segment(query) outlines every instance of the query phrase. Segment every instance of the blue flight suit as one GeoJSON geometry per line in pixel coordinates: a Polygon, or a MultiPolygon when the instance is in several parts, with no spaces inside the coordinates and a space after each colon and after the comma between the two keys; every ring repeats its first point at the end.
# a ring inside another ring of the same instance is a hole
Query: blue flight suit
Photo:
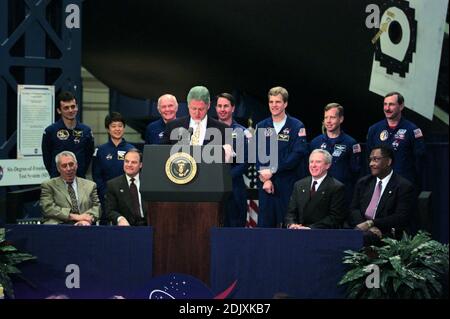
{"type": "Polygon", "coordinates": [[[77,176],[80,177],[85,178],[92,156],[94,149],[94,138],[90,127],[77,121],[76,127],[72,129],[68,129],[65,125],[62,118],[45,129],[42,139],[42,151],[44,164],[51,178],[59,176],[55,161],[55,156],[62,151],[72,151],[76,156],[78,164],[77,176]]]}
{"type": "Polygon", "coordinates": [[[107,181],[113,178],[124,174],[123,166],[125,153],[129,150],[135,147],[124,139],[116,147],[109,137],[108,142],[97,147],[93,155],[92,176],[94,181],[97,185],[97,190],[99,198],[103,208],[104,198],[107,188],[107,181]]]}
{"type": "Polygon", "coordinates": [[[164,133],[166,126],[166,124],[162,118],[158,120],[154,121],[147,125],[145,135],[145,144],[160,144],[163,139],[164,133]]]}
{"type": "Polygon", "coordinates": [[[386,119],[383,120],[371,126],[368,131],[367,140],[367,153],[370,155],[371,150],[378,145],[386,145],[390,147],[394,150],[394,157],[393,170],[397,173],[410,181],[420,189],[420,183],[418,179],[419,173],[422,168],[425,152],[426,151],[425,142],[422,132],[415,124],[402,117],[397,126],[393,129],[390,128],[386,119]]]}
{"type": "MultiPolygon", "coordinates": [[[[299,120],[288,115],[287,116],[286,122],[277,136],[278,152],[278,168],[273,168],[274,172],[271,180],[274,186],[274,194],[269,194],[262,189],[263,184],[258,180],[259,209],[258,218],[258,227],[278,227],[283,224],[294,183],[299,179],[307,175],[302,164],[307,157],[309,152],[306,142],[306,131],[303,123],[299,120]]],[[[258,153],[263,146],[259,139],[264,135],[266,142],[266,154],[270,154],[270,136],[276,134],[274,127],[272,118],[270,117],[257,124],[256,131],[256,141],[258,148],[258,153]],[[264,134],[260,136],[262,129],[264,134]]],[[[263,168],[267,168],[272,165],[267,162],[263,162],[258,154],[256,164],[257,171],[263,168]]]]}
{"type": "Polygon", "coordinates": [[[341,131],[340,135],[335,138],[329,138],[326,134],[322,134],[313,139],[310,144],[311,153],[315,149],[323,149],[328,151],[332,156],[332,164],[327,173],[341,182],[345,185],[345,198],[347,206],[349,208],[352,198],[354,186],[359,176],[361,168],[361,148],[355,139],[341,131]]]}
{"type": "Polygon", "coordinates": [[[248,138],[251,138],[251,133],[244,127],[233,120],[231,127],[233,130],[232,137],[234,153],[240,153],[241,157],[234,157],[231,166],[232,185],[233,191],[231,195],[225,202],[225,219],[224,226],[229,227],[245,227],[247,215],[247,188],[245,184],[243,176],[249,166],[247,159],[248,143],[248,138]],[[243,163],[238,163],[243,161],[243,163]]]}

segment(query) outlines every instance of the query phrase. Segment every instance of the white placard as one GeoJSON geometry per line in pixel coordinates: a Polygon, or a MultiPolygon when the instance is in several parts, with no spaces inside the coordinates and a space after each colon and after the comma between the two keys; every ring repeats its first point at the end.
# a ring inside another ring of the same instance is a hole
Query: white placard
{"type": "Polygon", "coordinates": [[[41,144],[43,132],[47,126],[51,125],[54,121],[54,86],[34,85],[18,85],[18,99],[17,108],[18,112],[17,121],[17,158],[19,159],[27,157],[42,156],[41,144]]]}
{"type": "Polygon", "coordinates": [[[25,185],[41,184],[44,181],[49,179],[49,175],[43,163],[42,157],[32,157],[34,158],[20,159],[4,160],[0,160],[0,186],[25,185]]]}
{"type": "MultiPolygon", "coordinates": [[[[373,62],[369,90],[382,96],[392,91],[399,91],[405,98],[405,106],[431,120],[433,118],[438,77],[446,19],[448,0],[435,0],[431,1],[415,0],[408,0],[409,6],[415,10],[415,18],[417,23],[416,51],[413,55],[412,60],[409,66],[409,70],[403,78],[396,73],[388,74],[383,66],[374,57],[373,62]]],[[[381,47],[384,54],[401,61],[405,51],[404,45],[408,44],[410,39],[410,27],[405,15],[395,7],[387,9],[381,20],[386,22],[388,10],[395,15],[394,19],[400,25],[403,33],[402,41],[397,44],[392,43],[387,32],[383,33],[380,38],[381,47]]]]}

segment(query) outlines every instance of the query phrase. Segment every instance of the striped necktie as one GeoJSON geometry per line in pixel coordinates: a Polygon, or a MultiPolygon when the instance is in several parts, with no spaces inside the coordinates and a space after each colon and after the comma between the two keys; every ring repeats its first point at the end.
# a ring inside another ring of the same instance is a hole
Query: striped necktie
{"type": "Polygon", "coordinates": [[[79,209],[77,200],[75,192],[72,185],[74,183],[72,182],[68,183],[67,182],[68,187],[68,191],[71,201],[71,205],[72,207],[71,212],[77,214],[79,213],[79,209]]]}

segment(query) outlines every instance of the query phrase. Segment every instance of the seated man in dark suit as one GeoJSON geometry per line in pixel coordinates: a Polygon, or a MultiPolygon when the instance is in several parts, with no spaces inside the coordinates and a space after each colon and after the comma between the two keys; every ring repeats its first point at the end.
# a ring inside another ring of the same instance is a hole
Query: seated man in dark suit
{"type": "Polygon", "coordinates": [[[311,176],[303,178],[294,184],[294,189],[289,204],[285,222],[288,229],[334,228],[341,228],[346,217],[345,200],[345,189],[342,183],[327,174],[332,162],[332,158],[328,151],[320,149],[312,150],[309,159],[309,169],[311,176]]]}
{"type": "Polygon", "coordinates": [[[140,186],[140,182],[139,173],[142,167],[142,153],[136,149],[131,149],[125,154],[123,168],[125,174],[112,179],[107,182],[107,190],[105,198],[105,210],[107,218],[115,225],[122,226],[144,226],[148,223],[146,222],[147,214],[146,209],[142,201],[141,195],[139,190],[140,186]]]}
{"type": "Polygon", "coordinates": [[[415,205],[415,193],[413,184],[406,179],[395,173],[392,169],[394,154],[392,149],[386,146],[377,146],[372,149],[369,159],[369,163],[371,174],[360,179],[356,185],[352,202],[351,207],[350,225],[364,232],[364,241],[365,245],[377,244],[383,236],[401,237],[403,231],[408,229],[415,205]]]}
{"type": "Polygon", "coordinates": [[[210,107],[210,95],[208,89],[203,86],[195,86],[188,92],[187,100],[189,111],[189,116],[179,118],[167,123],[163,139],[161,144],[175,144],[181,141],[183,143],[189,141],[189,145],[205,145],[211,143],[211,145],[225,145],[225,130],[228,126],[208,116],[207,113],[210,107]]]}
{"type": "Polygon", "coordinates": [[[69,151],[63,151],[55,156],[56,167],[61,176],[53,178],[42,183],[41,188],[40,206],[44,217],[44,224],[73,224],[77,226],[88,226],[96,222],[100,216],[100,206],[95,183],[85,179],[76,176],[78,166],[75,154],[69,151]]]}

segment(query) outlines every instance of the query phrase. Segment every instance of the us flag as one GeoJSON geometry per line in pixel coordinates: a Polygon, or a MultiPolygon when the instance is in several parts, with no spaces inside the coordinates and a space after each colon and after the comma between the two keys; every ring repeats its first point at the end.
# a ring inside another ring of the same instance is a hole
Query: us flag
{"type": "Polygon", "coordinates": [[[259,206],[259,202],[257,199],[258,197],[256,180],[257,178],[257,174],[256,170],[255,165],[250,165],[249,169],[244,175],[244,180],[247,187],[247,193],[248,197],[247,204],[247,215],[246,228],[253,228],[257,226],[259,206]]]}
{"type": "Polygon", "coordinates": [[[258,200],[253,200],[251,199],[247,201],[247,216],[246,227],[249,228],[254,228],[257,226],[258,214],[259,207],[258,206],[258,200]]]}

